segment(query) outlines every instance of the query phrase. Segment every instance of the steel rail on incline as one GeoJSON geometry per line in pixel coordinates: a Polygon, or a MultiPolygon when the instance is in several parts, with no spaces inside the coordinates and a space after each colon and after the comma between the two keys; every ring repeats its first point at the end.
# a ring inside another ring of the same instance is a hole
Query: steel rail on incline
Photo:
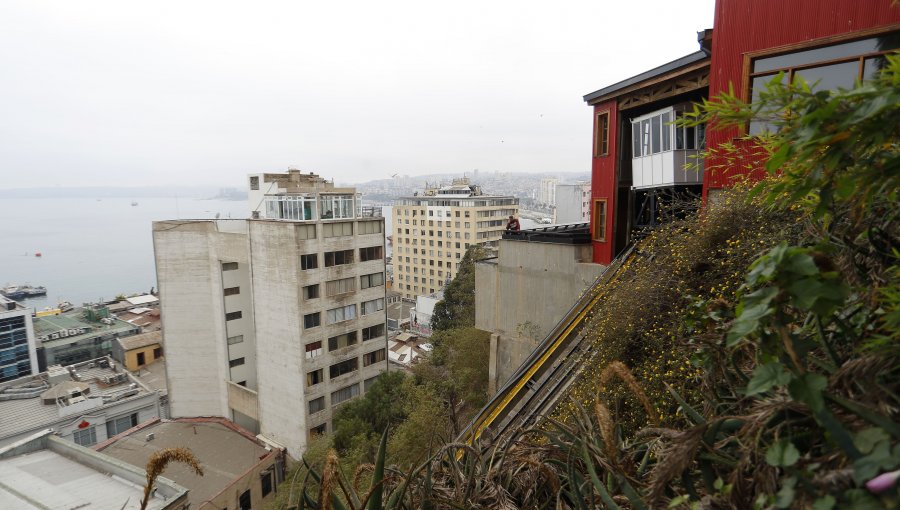
{"type": "Polygon", "coordinates": [[[582,339],[581,329],[588,314],[604,295],[604,290],[617,276],[619,271],[636,250],[633,245],[613,261],[594,282],[508,380],[460,433],[456,442],[471,444],[478,440],[487,429],[492,432],[498,442],[514,424],[524,425],[543,409],[549,400],[555,403],[559,395],[554,395],[554,390],[568,386],[580,369],[570,367],[581,359],[576,352],[582,339]],[[550,388],[543,388],[548,382],[550,388]]]}

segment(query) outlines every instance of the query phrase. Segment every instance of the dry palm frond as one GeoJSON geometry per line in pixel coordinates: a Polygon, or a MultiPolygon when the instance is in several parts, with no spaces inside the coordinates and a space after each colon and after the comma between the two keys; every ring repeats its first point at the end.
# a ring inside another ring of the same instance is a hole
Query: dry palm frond
{"type": "Polygon", "coordinates": [[[668,483],[682,473],[693,463],[696,453],[702,442],[703,436],[707,429],[707,424],[701,424],[683,432],[676,437],[660,452],[658,462],[650,473],[649,484],[650,489],[649,500],[652,503],[658,502],[663,496],[668,483]]]}
{"type": "Polygon", "coordinates": [[[357,466],[354,473],[352,482],[353,484],[353,488],[356,492],[360,492],[359,487],[360,480],[362,475],[366,473],[374,472],[374,464],[364,463],[357,466]]]}
{"type": "Polygon", "coordinates": [[[674,429],[655,427],[647,427],[640,430],[635,433],[635,438],[640,438],[650,436],[657,436],[662,438],[671,439],[677,436],[682,432],[674,429]]]}
{"type": "Polygon", "coordinates": [[[759,435],[768,425],[770,421],[775,415],[789,411],[793,414],[802,415],[810,415],[809,409],[805,404],[792,400],[783,390],[770,397],[756,400],[750,408],[748,413],[740,417],[745,423],[737,435],[748,444],[756,444],[759,435]]]}
{"type": "Polygon", "coordinates": [[[339,475],[339,469],[337,453],[334,449],[330,449],[327,454],[323,470],[318,500],[323,510],[330,510],[331,506],[332,498],[336,488],[340,484],[339,475]]]}
{"type": "Polygon", "coordinates": [[[898,366],[898,359],[890,356],[869,355],[846,361],[830,378],[830,387],[842,391],[849,396],[862,394],[866,394],[866,399],[870,401],[873,391],[878,392],[877,383],[879,377],[887,374],[898,366]]]}
{"type": "Polygon", "coordinates": [[[600,387],[605,386],[614,376],[618,376],[639,401],[644,408],[652,425],[658,424],[657,416],[645,392],[628,367],[623,363],[619,361],[613,361],[602,371],[598,385],[600,387]]]}
{"type": "Polygon", "coordinates": [[[607,456],[611,462],[616,463],[618,458],[618,450],[615,439],[614,424],[610,413],[607,407],[598,397],[595,403],[595,413],[604,443],[607,456]]]}
{"type": "Polygon", "coordinates": [[[835,489],[847,490],[853,486],[853,476],[854,470],[851,468],[845,468],[843,469],[831,470],[819,473],[814,476],[812,483],[821,487],[826,487],[830,490],[835,489]]]}
{"type": "Polygon", "coordinates": [[[204,472],[198,460],[190,449],[183,447],[172,447],[160,450],[156,452],[151,456],[146,465],[146,484],[144,488],[144,494],[141,503],[141,510],[146,509],[148,503],[156,480],[171,462],[179,462],[187,465],[199,476],[203,476],[204,472]]]}

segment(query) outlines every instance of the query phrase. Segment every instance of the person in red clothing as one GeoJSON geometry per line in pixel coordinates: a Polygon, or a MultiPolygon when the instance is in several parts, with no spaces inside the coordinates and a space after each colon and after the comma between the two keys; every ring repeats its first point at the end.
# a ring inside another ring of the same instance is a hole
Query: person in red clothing
{"type": "Polygon", "coordinates": [[[506,230],[509,231],[519,231],[520,229],[520,225],[519,221],[515,217],[511,215],[506,226],[506,230]]]}

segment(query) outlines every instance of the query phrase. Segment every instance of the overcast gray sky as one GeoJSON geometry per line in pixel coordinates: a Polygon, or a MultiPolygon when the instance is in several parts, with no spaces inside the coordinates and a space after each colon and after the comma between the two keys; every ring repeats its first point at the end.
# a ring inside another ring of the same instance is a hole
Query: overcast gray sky
{"type": "Polygon", "coordinates": [[[299,167],[342,182],[361,182],[397,173],[413,175],[438,172],[499,171],[545,172],[589,170],[591,115],[582,95],[697,50],[696,32],[712,26],[714,0],[474,1],[296,1],[288,2],[3,0],[0,4],[0,187],[186,185],[241,186],[246,173],[299,167]]]}

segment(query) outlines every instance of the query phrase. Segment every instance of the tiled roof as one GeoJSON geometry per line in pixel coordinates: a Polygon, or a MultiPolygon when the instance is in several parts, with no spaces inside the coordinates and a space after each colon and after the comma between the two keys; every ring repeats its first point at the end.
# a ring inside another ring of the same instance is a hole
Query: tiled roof
{"type": "Polygon", "coordinates": [[[151,332],[139,334],[117,339],[121,346],[126,350],[130,350],[138,348],[145,347],[155,344],[161,344],[162,340],[162,335],[161,331],[153,331],[151,332]]]}

